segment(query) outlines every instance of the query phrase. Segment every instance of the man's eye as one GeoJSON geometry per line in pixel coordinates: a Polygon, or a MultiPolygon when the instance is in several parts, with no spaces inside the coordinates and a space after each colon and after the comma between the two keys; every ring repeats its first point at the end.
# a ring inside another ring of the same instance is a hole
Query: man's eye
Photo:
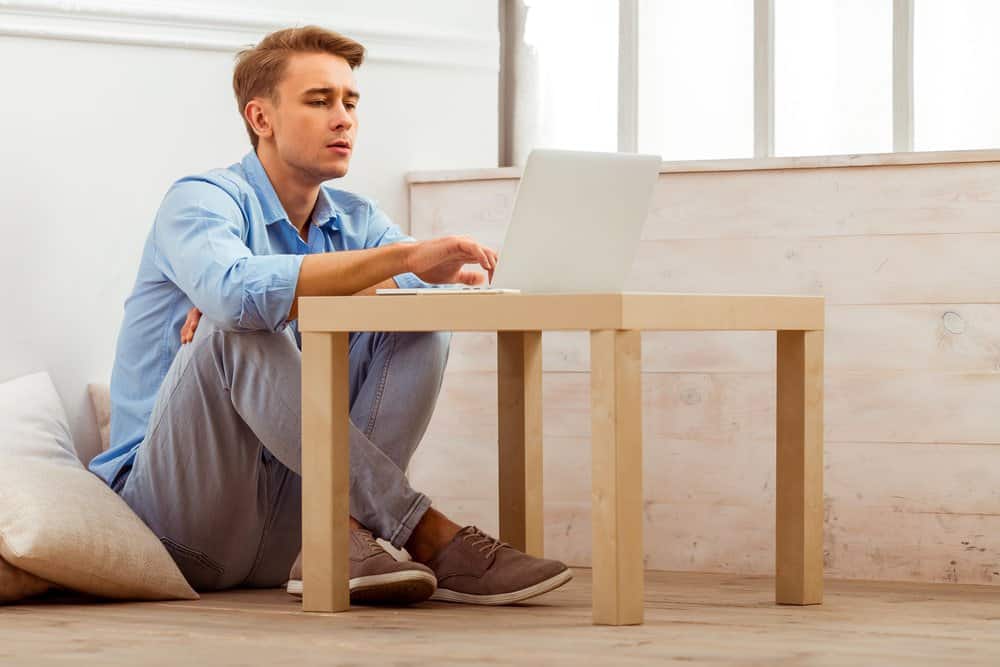
{"type": "Polygon", "coordinates": [[[309,104],[315,106],[319,105],[321,106],[325,106],[326,104],[325,100],[314,100],[309,102],[309,104]]]}
{"type": "Polygon", "coordinates": [[[348,110],[352,110],[356,108],[357,105],[353,103],[349,103],[345,104],[345,106],[348,110]]]}

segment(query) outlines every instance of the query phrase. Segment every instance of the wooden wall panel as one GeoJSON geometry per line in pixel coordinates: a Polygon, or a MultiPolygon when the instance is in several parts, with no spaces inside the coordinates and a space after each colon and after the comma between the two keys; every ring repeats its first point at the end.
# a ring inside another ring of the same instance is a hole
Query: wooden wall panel
{"type": "MultiPolygon", "coordinates": [[[[796,169],[679,171],[661,174],[629,287],[636,290],[823,294],[828,299],[826,345],[826,569],[829,576],[1000,584],[1000,285],[1000,162],[927,164],[796,169]]],[[[646,563],[652,568],[769,574],[773,566],[775,336],[767,332],[647,333],[643,337],[643,406],[646,563]]],[[[415,483],[458,519],[496,530],[496,422],[495,339],[489,334],[456,334],[440,403],[410,472],[415,483]]],[[[543,335],[546,550],[548,554],[582,566],[590,563],[589,344],[585,333],[559,332],[543,335]]],[[[507,170],[500,178],[411,184],[412,233],[419,238],[464,233],[499,248],[518,182],[507,170]]]]}
{"type": "Polygon", "coordinates": [[[643,238],[651,240],[718,238],[780,238],[797,239],[814,237],[954,233],[995,233],[1000,215],[1000,196],[996,184],[996,163],[969,163],[827,169],[804,169],[664,174],[654,196],[643,238]]]}
{"type": "MultiPolygon", "coordinates": [[[[942,372],[993,373],[1000,370],[1000,303],[928,304],[827,306],[826,363],[828,371],[875,371],[912,370],[942,372]]],[[[773,372],[775,368],[775,335],[768,332],[645,332],[643,336],[643,366],[645,372],[773,372]]],[[[589,364],[587,334],[580,332],[545,332],[543,336],[543,364],[546,371],[587,372],[589,364]]],[[[458,333],[454,336],[449,367],[452,371],[467,370],[496,371],[495,335],[486,333],[458,333]]]]}

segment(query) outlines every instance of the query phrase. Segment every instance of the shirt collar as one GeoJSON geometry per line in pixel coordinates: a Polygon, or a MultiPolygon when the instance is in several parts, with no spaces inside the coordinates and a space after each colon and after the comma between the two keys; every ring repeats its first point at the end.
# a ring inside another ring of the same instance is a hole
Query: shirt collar
{"type": "MultiPolygon", "coordinates": [[[[252,150],[242,159],[241,164],[249,182],[256,192],[267,226],[282,220],[288,221],[288,217],[256,152],[252,150]]],[[[342,211],[331,198],[326,188],[321,186],[313,212],[312,222],[318,226],[329,224],[332,230],[340,229],[339,222],[342,211]]]]}
{"type": "Polygon", "coordinates": [[[340,216],[342,211],[331,198],[327,189],[321,186],[313,212],[312,219],[313,223],[321,227],[328,224],[332,230],[336,230],[340,228],[340,216]]]}

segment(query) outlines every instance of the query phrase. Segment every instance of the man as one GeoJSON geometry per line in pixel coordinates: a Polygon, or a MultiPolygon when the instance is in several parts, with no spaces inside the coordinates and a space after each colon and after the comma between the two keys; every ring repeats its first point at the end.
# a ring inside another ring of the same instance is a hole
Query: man
{"type": "MultiPolygon", "coordinates": [[[[497,253],[465,237],[452,237],[416,242],[406,236],[369,200],[324,184],[347,173],[357,131],[359,94],[352,71],[363,62],[364,47],[346,37],[314,27],[278,31],[239,55],[233,79],[235,93],[253,148],[239,164],[177,181],[165,196],[146,241],[135,286],[127,301],[112,376],[111,448],[90,464],[154,531],[195,589],[214,590],[237,586],[274,587],[288,581],[289,592],[301,595],[301,484],[300,415],[301,339],[295,327],[297,296],[369,294],[377,288],[449,283],[480,284],[485,275],[463,268],[473,262],[492,275],[497,253]]],[[[563,563],[530,557],[470,526],[458,527],[409,484],[404,472],[430,420],[446,364],[451,336],[439,333],[355,333],[350,336],[351,597],[354,602],[411,603],[430,598],[481,604],[511,603],[546,592],[567,582],[572,575],[563,563]],[[397,561],[376,542],[376,536],[409,551],[412,561],[397,561]]]]}

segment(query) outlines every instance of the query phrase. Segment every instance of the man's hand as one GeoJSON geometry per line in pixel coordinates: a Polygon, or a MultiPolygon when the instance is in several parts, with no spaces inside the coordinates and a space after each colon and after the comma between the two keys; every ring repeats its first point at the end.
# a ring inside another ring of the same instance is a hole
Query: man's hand
{"type": "Polygon", "coordinates": [[[195,306],[189,312],[180,332],[181,344],[184,344],[192,341],[197,327],[202,314],[195,306]]]}
{"type": "Polygon", "coordinates": [[[477,264],[487,271],[491,282],[497,261],[497,252],[468,238],[457,235],[424,241],[416,242],[407,259],[407,269],[426,283],[435,284],[459,283],[469,285],[477,285],[483,282],[483,274],[473,271],[467,271],[462,268],[468,264],[477,264]]]}

